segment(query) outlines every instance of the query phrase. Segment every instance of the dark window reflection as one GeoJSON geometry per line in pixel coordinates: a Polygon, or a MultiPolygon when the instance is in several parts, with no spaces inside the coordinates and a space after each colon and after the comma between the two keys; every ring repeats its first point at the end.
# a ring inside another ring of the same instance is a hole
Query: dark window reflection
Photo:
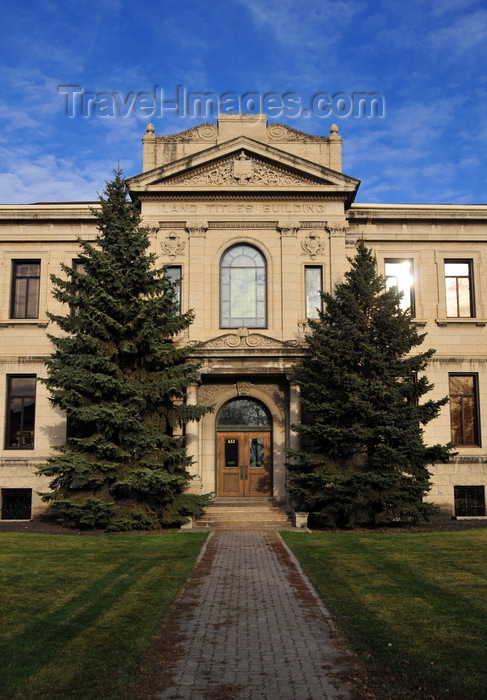
{"type": "Polygon", "coordinates": [[[218,422],[218,427],[231,426],[270,426],[270,421],[268,416],[262,405],[255,401],[250,399],[235,399],[224,406],[219,415],[218,422]]]}

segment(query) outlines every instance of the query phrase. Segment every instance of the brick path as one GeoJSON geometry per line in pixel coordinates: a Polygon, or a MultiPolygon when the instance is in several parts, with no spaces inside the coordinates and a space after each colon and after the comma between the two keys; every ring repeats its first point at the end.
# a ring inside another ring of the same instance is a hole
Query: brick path
{"type": "Polygon", "coordinates": [[[352,698],[352,687],[346,684],[347,674],[352,671],[352,659],[335,638],[328,614],[311,593],[277,534],[269,531],[222,531],[214,534],[198,567],[197,573],[181,599],[176,624],[182,636],[181,653],[165,671],[164,691],[151,696],[160,700],[180,699],[203,700],[222,698],[235,698],[239,700],[316,700],[352,698]]]}

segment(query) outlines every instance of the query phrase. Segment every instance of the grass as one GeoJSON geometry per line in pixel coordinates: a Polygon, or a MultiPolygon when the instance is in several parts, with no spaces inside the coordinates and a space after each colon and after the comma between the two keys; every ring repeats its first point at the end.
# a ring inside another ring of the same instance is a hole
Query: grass
{"type": "Polygon", "coordinates": [[[452,533],[321,533],[307,534],[286,532],[282,535],[300,561],[304,569],[347,637],[350,645],[364,660],[369,671],[380,679],[379,697],[402,698],[445,698],[463,700],[484,700],[487,696],[487,619],[486,596],[487,572],[487,530],[482,529],[452,533]]]}
{"type": "Polygon", "coordinates": [[[43,535],[16,533],[0,533],[0,586],[2,602],[0,608],[0,698],[62,700],[69,698],[92,700],[120,698],[133,677],[145,650],[179,591],[192,567],[206,537],[204,533],[179,533],[107,536],[43,535]]]}

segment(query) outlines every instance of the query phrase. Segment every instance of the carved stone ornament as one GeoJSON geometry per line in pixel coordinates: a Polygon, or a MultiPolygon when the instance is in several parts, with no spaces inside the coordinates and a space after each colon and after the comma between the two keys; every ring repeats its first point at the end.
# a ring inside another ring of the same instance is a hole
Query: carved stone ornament
{"type": "Polygon", "coordinates": [[[247,328],[242,327],[235,333],[230,333],[223,335],[217,337],[201,344],[201,348],[208,349],[219,348],[223,349],[228,348],[237,348],[241,349],[250,348],[272,348],[281,349],[284,347],[296,347],[299,343],[295,340],[282,341],[257,333],[250,333],[247,328]]]}
{"type": "Polygon", "coordinates": [[[325,243],[322,241],[320,236],[314,231],[310,231],[306,238],[301,242],[301,246],[304,254],[308,254],[313,261],[324,249],[325,243]]]}
{"type": "Polygon", "coordinates": [[[297,233],[300,227],[299,222],[287,221],[283,221],[278,223],[277,228],[280,232],[282,237],[286,236],[295,237],[297,236],[297,233]]]}
{"type": "Polygon", "coordinates": [[[301,186],[322,185],[321,181],[293,173],[278,166],[260,160],[241,151],[239,157],[229,157],[218,162],[206,165],[191,172],[182,174],[166,180],[159,184],[164,185],[216,186],[234,185],[232,186],[253,185],[301,186]]]}
{"type": "Polygon", "coordinates": [[[162,135],[158,137],[161,141],[168,142],[179,142],[202,141],[214,141],[217,136],[217,126],[211,123],[205,123],[178,133],[166,135],[162,135]]]}
{"type": "Polygon", "coordinates": [[[186,242],[179,237],[175,231],[171,231],[161,243],[161,248],[164,254],[172,260],[174,260],[178,255],[182,253],[185,247],[186,242]]]}
{"type": "Polygon", "coordinates": [[[234,160],[233,165],[233,176],[240,184],[244,184],[251,179],[253,173],[252,168],[252,161],[246,156],[244,151],[242,151],[239,157],[234,160]]]}
{"type": "Polygon", "coordinates": [[[185,227],[191,237],[205,237],[208,229],[208,221],[187,221],[185,227]]]}
{"type": "Polygon", "coordinates": [[[348,223],[340,223],[338,224],[327,224],[326,228],[329,233],[331,237],[344,237],[348,230],[348,223]]]}
{"type": "Polygon", "coordinates": [[[236,382],[237,393],[239,397],[242,396],[249,396],[251,392],[251,386],[252,386],[251,382],[240,381],[242,382],[236,382]]]}
{"type": "Polygon", "coordinates": [[[305,133],[283,124],[279,123],[274,123],[267,127],[267,134],[269,138],[269,141],[286,142],[303,142],[316,141],[325,142],[329,141],[329,137],[324,136],[312,135],[305,133]]]}
{"type": "Polygon", "coordinates": [[[205,384],[199,387],[198,392],[198,403],[204,405],[211,405],[214,401],[214,397],[223,389],[222,385],[205,384]]]}

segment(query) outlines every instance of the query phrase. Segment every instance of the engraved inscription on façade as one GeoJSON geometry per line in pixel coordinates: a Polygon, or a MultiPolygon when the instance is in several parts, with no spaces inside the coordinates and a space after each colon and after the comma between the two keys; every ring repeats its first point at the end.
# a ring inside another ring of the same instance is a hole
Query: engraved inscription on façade
{"type": "Polygon", "coordinates": [[[322,214],[327,211],[327,207],[324,203],[302,202],[263,202],[245,203],[239,202],[199,203],[177,202],[159,203],[159,213],[163,215],[186,214],[194,214],[198,213],[202,215],[229,214],[254,214],[258,215],[269,214],[322,214]]]}

